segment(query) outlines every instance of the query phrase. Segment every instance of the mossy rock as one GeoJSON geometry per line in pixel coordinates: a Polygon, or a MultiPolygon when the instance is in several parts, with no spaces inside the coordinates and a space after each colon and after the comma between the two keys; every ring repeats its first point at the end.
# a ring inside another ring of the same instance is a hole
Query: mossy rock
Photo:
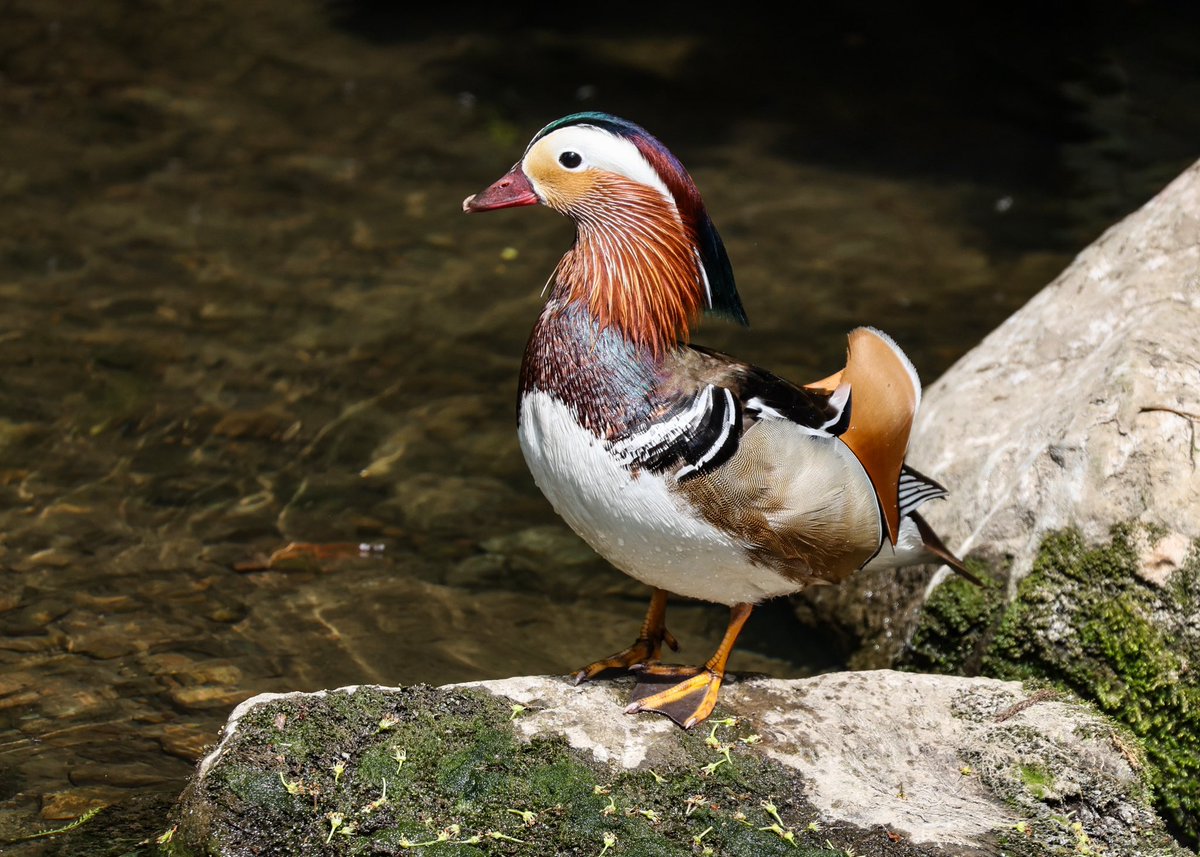
{"type": "Polygon", "coordinates": [[[1019,582],[1014,600],[1007,602],[999,585],[979,589],[959,580],[949,580],[933,593],[901,663],[907,668],[1043,682],[1086,700],[1127,729],[1126,750],[1139,766],[1157,808],[1178,840],[1195,849],[1200,843],[1200,618],[1200,552],[1194,544],[1186,561],[1164,579],[1155,580],[1143,570],[1140,554],[1164,535],[1136,525],[1116,528],[1109,543],[1090,547],[1074,529],[1046,537],[1030,574],[1019,582]]]}
{"type": "Polygon", "coordinates": [[[258,854],[449,854],[678,855],[865,854],[906,857],[954,854],[1074,855],[1083,841],[1112,853],[1180,857],[1126,758],[1114,749],[1112,726],[1091,709],[1029,693],[1020,683],[880,671],[829,674],[803,680],[733,679],[713,719],[688,733],[659,717],[622,714],[628,682],[594,682],[577,688],[561,677],[520,677],[465,687],[356,688],[255,698],[236,710],[217,750],[204,761],[173,816],[174,836],[164,849],[177,857],[258,854]],[[1060,814],[1074,807],[1098,807],[1114,818],[1081,815],[1077,831],[1046,808],[1057,800],[1060,814]]]}
{"type": "MultiPolygon", "coordinates": [[[[781,768],[740,749],[736,727],[718,724],[698,734],[677,733],[678,764],[658,770],[614,770],[571,748],[560,737],[521,741],[510,724],[515,712],[504,702],[482,691],[420,687],[381,689],[364,687],[317,694],[289,694],[250,708],[182,799],[175,835],[167,850],[171,855],[311,854],[538,855],[676,855],[709,853],[735,855],[833,855],[884,838],[880,831],[841,830],[830,833],[807,827],[817,814],[805,800],[796,780],[781,768]],[[728,744],[728,761],[705,740],[712,734],[728,744]]],[[[896,856],[922,853],[902,841],[881,852],[896,856]]]]}

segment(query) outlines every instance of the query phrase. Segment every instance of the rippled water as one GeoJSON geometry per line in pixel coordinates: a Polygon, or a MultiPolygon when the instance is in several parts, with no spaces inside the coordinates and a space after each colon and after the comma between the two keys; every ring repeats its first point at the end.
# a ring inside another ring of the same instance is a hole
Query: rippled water
{"type": "MultiPolygon", "coordinates": [[[[514,439],[514,394],[520,357],[548,272],[571,239],[569,226],[543,209],[463,218],[460,200],[500,176],[543,122],[582,107],[619,111],[657,131],[690,167],[733,256],[752,331],[710,323],[698,338],[804,381],[837,366],[846,329],[866,321],[889,329],[930,380],[1049,279],[1105,224],[1147,198],[1189,160],[1196,121],[1170,105],[1196,104],[1196,79],[1177,72],[1183,41],[1134,29],[1055,65],[1035,51],[1024,66],[1016,33],[967,42],[958,66],[943,68],[924,49],[939,37],[916,27],[898,50],[887,22],[825,22],[787,50],[763,50],[760,21],[685,31],[665,20],[577,37],[508,20],[407,19],[382,4],[76,2],[24,2],[0,6],[0,673],[0,844],[104,804],[150,796],[149,821],[113,823],[112,853],[129,850],[158,823],[156,801],[172,797],[235,703],[253,693],[363,683],[440,683],[521,673],[562,672],[629,643],[644,610],[644,591],[596,558],[559,523],[530,481],[514,439]],[[266,561],[291,541],[328,545],[324,560],[266,561]]],[[[836,665],[845,654],[779,604],[754,620],[732,665],[790,676],[836,665]]],[[[705,657],[721,635],[721,609],[681,603],[670,618],[690,657],[705,657]]]]}

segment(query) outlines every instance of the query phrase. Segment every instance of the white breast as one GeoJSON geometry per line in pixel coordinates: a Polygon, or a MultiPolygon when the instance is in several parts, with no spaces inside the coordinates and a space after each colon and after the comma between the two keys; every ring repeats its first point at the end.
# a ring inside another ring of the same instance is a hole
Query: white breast
{"type": "Polygon", "coordinates": [[[534,479],[560,516],[600,554],[619,569],[642,582],[682,595],[725,604],[754,603],[801,588],[771,569],[753,564],[732,537],[695,515],[680,496],[670,491],[665,478],[643,471],[635,477],[606,450],[603,442],[579,425],[569,407],[543,391],[531,391],[522,401],[519,423],[519,441],[534,479]]]}

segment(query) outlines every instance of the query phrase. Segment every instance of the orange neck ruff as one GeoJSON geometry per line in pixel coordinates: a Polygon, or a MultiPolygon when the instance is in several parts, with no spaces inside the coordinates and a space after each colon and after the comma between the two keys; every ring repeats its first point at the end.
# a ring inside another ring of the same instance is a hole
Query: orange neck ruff
{"type": "Polygon", "coordinates": [[[682,223],[676,210],[655,190],[617,176],[609,176],[591,197],[601,202],[572,211],[578,230],[576,243],[561,260],[556,271],[557,288],[565,290],[568,300],[585,301],[602,328],[615,327],[626,339],[645,347],[658,356],[688,336],[690,326],[705,302],[704,275],[691,230],[682,223]]]}

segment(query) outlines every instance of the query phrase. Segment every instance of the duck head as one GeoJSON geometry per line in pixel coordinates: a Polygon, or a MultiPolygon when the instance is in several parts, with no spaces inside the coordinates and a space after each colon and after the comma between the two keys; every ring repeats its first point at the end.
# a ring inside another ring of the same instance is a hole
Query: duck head
{"type": "Polygon", "coordinates": [[[640,126],[605,113],[589,112],[570,115],[549,124],[533,137],[520,161],[493,185],[463,201],[464,212],[480,212],[541,203],[574,220],[577,230],[576,242],[560,262],[554,277],[555,298],[585,302],[602,327],[615,327],[628,339],[659,352],[688,337],[689,327],[700,310],[714,312],[747,324],[725,248],[687,171],[663,145],[640,126]]]}

